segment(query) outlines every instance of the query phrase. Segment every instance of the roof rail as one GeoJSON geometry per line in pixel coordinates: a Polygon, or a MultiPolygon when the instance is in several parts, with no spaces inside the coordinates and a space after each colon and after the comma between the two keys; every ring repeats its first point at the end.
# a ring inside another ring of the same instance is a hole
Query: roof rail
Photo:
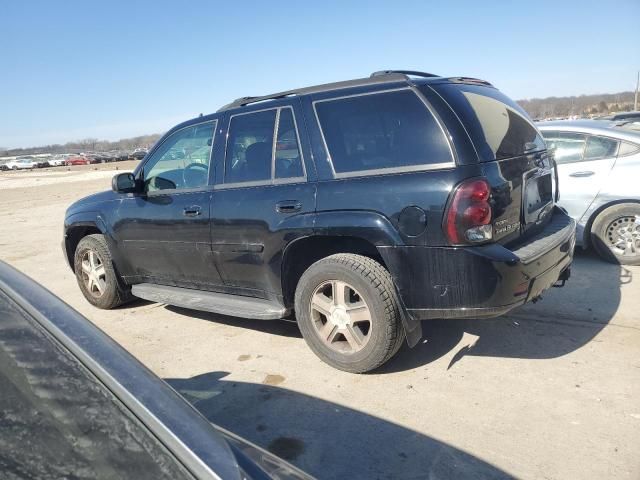
{"type": "Polygon", "coordinates": [[[314,93],[367,85],[405,81],[407,80],[407,75],[389,71],[389,73],[382,74],[365,78],[338,82],[289,90],[268,95],[260,96],[250,96],[238,98],[232,102],[221,107],[218,112],[259,102],[270,100],[278,99],[290,96],[314,93]]]}
{"type": "Polygon", "coordinates": [[[484,85],[493,86],[490,82],[480,79],[469,77],[450,77],[446,80],[449,80],[453,82],[466,83],[476,83],[484,85]]]}
{"type": "Polygon", "coordinates": [[[438,77],[440,76],[438,75],[425,72],[406,70],[383,70],[374,72],[369,76],[372,78],[392,74],[401,74],[407,76],[414,76],[427,78],[438,77]]]}

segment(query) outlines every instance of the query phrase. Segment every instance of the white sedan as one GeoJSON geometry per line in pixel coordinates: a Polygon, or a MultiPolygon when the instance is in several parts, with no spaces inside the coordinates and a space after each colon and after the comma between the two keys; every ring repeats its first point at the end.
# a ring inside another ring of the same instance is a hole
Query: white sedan
{"type": "Polygon", "coordinates": [[[10,161],[5,164],[7,169],[15,170],[24,169],[31,169],[37,167],[37,161],[30,158],[21,158],[23,159],[18,159],[10,161]]]}

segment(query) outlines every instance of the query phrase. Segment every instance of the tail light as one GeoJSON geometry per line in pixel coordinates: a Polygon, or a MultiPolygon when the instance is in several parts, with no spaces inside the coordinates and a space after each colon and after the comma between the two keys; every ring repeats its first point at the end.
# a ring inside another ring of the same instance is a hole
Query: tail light
{"type": "Polygon", "coordinates": [[[484,179],[475,179],[465,181],[458,185],[450,198],[444,217],[444,232],[449,242],[454,245],[483,243],[492,239],[492,210],[489,202],[491,191],[489,183],[484,179]]]}

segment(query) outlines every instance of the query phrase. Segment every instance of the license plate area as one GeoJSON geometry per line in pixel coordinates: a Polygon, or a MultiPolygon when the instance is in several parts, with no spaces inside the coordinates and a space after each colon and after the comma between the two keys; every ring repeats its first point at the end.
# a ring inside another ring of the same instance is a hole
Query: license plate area
{"type": "Polygon", "coordinates": [[[524,225],[532,224],[541,223],[553,206],[553,190],[552,171],[544,170],[534,170],[526,173],[524,177],[523,203],[524,225]]]}

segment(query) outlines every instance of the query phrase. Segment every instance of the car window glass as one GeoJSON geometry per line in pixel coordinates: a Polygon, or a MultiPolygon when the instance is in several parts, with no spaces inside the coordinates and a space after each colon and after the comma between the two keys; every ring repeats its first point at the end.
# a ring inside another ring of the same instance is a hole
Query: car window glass
{"type": "Polygon", "coordinates": [[[270,180],[272,160],[274,131],[276,115],[276,109],[233,116],[230,122],[225,161],[225,183],[233,183],[270,180]]]}
{"type": "Polygon", "coordinates": [[[629,155],[636,153],[640,150],[640,145],[638,145],[628,142],[621,142],[618,153],[618,156],[622,156],[629,155]]]}
{"type": "Polygon", "coordinates": [[[584,156],[585,160],[594,160],[598,159],[611,158],[616,156],[619,142],[616,140],[608,138],[596,136],[590,136],[587,142],[584,156]]]}
{"type": "Polygon", "coordinates": [[[559,164],[578,162],[583,160],[583,153],[586,142],[586,136],[581,134],[573,133],[566,133],[562,132],[554,134],[550,132],[542,132],[550,149],[555,147],[554,154],[555,161],[559,164]]]}
{"type": "Polygon", "coordinates": [[[72,355],[4,295],[0,292],[0,469],[2,478],[46,478],[105,479],[128,478],[144,480],[149,479],[175,479],[192,478],[182,466],[132,413],[72,355]]]}
{"type": "Polygon", "coordinates": [[[280,110],[275,152],[275,178],[290,178],[303,177],[304,173],[298,140],[298,136],[291,108],[285,108],[280,110]]]}
{"type": "Polygon", "coordinates": [[[315,107],[334,170],[337,174],[344,173],[448,163],[453,161],[451,150],[443,132],[430,112],[418,97],[410,90],[365,95],[317,102],[315,107]]]}
{"type": "Polygon", "coordinates": [[[154,152],[144,166],[144,179],[145,191],[152,192],[160,190],[183,189],[199,188],[207,185],[212,143],[215,126],[215,122],[207,122],[178,130],[167,138],[163,142],[154,152]]]}
{"type": "MultiPolygon", "coordinates": [[[[545,143],[539,132],[525,111],[515,102],[497,90],[489,86],[449,83],[433,86],[451,106],[467,129],[480,155],[481,161],[491,161],[509,158],[544,149],[545,143]]],[[[426,89],[431,87],[420,87],[426,89]]]]}

